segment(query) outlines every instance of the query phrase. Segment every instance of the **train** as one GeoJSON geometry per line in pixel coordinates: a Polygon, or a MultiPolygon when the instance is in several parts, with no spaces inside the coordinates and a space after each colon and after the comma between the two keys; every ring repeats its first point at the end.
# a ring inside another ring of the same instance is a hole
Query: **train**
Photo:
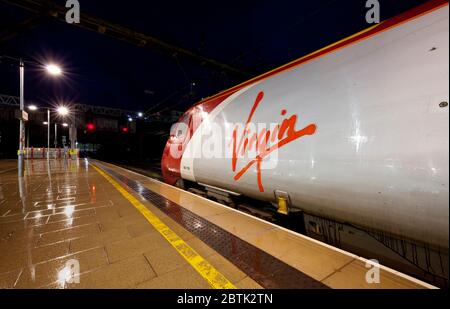
{"type": "Polygon", "coordinates": [[[430,1],[401,14],[269,72],[203,100],[189,108],[172,128],[161,158],[162,175],[165,182],[182,188],[201,187],[208,195],[232,204],[241,197],[248,197],[265,203],[280,213],[289,216],[299,212],[343,223],[379,235],[383,234],[397,241],[423,247],[424,255],[439,254],[439,261],[433,262],[434,272],[441,266],[440,275],[448,278],[449,209],[449,10],[447,1],[430,1]]]}

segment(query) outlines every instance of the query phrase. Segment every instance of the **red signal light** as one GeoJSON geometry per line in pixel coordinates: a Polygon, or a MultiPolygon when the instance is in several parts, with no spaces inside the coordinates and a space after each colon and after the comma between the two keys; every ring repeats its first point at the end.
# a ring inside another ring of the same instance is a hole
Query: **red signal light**
{"type": "Polygon", "coordinates": [[[95,125],[93,123],[89,123],[87,124],[87,128],[90,132],[91,131],[95,130],[95,125]]]}
{"type": "Polygon", "coordinates": [[[128,128],[129,127],[123,127],[122,130],[122,132],[127,133],[129,131],[128,128]]]}

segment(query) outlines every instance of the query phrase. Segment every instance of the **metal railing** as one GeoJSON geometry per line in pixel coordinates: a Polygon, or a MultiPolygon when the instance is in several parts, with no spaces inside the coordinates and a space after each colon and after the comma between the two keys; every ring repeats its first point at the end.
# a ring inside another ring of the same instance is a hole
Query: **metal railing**
{"type": "Polygon", "coordinates": [[[29,148],[24,148],[24,154],[23,154],[25,159],[47,159],[47,157],[53,159],[59,159],[64,158],[71,159],[75,159],[79,157],[79,149],[61,148],[49,148],[51,149],[43,148],[37,148],[31,147],[29,148]]]}

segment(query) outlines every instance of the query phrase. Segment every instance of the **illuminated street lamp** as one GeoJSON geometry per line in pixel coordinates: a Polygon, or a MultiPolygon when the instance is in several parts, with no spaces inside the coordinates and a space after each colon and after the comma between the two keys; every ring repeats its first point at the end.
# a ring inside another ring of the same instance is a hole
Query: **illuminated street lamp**
{"type": "MultiPolygon", "coordinates": [[[[50,109],[47,108],[47,121],[43,122],[44,123],[42,124],[47,126],[47,160],[49,160],[50,156],[50,109]]],[[[29,108],[32,111],[34,111],[38,109],[38,107],[34,105],[30,105],[29,108]]]]}
{"type": "MultiPolygon", "coordinates": [[[[51,158],[50,157],[50,109],[47,109],[47,118],[48,118],[46,122],[42,123],[47,126],[47,159],[51,158]]],[[[57,106],[56,111],[59,115],[63,117],[67,116],[70,112],[68,108],[62,105],[58,107],[57,106]]],[[[27,108],[31,111],[35,111],[39,108],[35,105],[31,105],[27,108]]],[[[57,146],[57,125],[55,122],[55,149],[57,146]]],[[[65,127],[66,127],[70,126],[66,123],[61,124],[65,127]]]]}
{"type": "MultiPolygon", "coordinates": [[[[57,108],[56,110],[58,114],[64,118],[65,116],[69,115],[70,111],[66,106],[62,105],[58,107],[57,108]]],[[[57,125],[55,122],[55,141],[54,139],[55,148],[57,148],[57,125]]],[[[69,125],[66,123],[62,123],[63,127],[67,127],[69,125]]]]}
{"type": "Polygon", "coordinates": [[[65,116],[69,114],[69,109],[67,107],[63,106],[59,106],[57,109],[58,114],[64,117],[65,116]]]}
{"type": "MultiPolygon", "coordinates": [[[[29,139],[30,129],[29,127],[26,133],[27,137],[26,138],[26,147],[28,150],[29,146],[29,139]]],[[[35,111],[39,108],[36,105],[32,104],[33,105],[28,105],[29,112],[30,111],[35,111]]]]}
{"type": "Polygon", "coordinates": [[[49,64],[45,66],[48,73],[52,75],[57,76],[62,74],[62,71],[60,67],[54,64],[49,64]]]}
{"type": "MultiPolygon", "coordinates": [[[[23,178],[24,172],[24,166],[23,162],[24,158],[25,126],[25,122],[27,119],[25,111],[24,102],[24,63],[23,59],[19,59],[12,57],[6,57],[19,62],[19,80],[20,86],[19,90],[20,110],[19,140],[18,163],[18,176],[23,178]]],[[[53,64],[45,65],[48,73],[55,76],[63,74],[61,68],[53,64]]],[[[49,147],[50,124],[50,112],[48,109],[48,145],[49,147]]],[[[36,105],[32,107],[30,105],[29,109],[32,111],[37,109],[36,105]],[[35,107],[35,109],[32,108],[35,107]]]]}

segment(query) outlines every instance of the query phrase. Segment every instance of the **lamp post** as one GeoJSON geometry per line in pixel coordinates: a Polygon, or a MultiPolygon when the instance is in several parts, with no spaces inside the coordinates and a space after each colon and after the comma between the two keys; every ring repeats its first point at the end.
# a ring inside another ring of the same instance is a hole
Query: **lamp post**
{"type": "Polygon", "coordinates": [[[50,157],[50,109],[47,109],[47,161],[49,161],[50,157]]]}
{"type": "MultiPolygon", "coordinates": [[[[24,122],[26,114],[24,110],[24,62],[21,58],[19,59],[7,56],[5,57],[16,61],[19,60],[20,94],[19,93],[20,101],[20,113],[19,140],[18,163],[18,176],[23,178],[24,172],[24,154],[25,132],[25,124],[24,122]]],[[[53,64],[49,64],[45,66],[48,73],[55,76],[63,74],[61,68],[53,64]]],[[[48,125],[50,128],[50,118],[48,115],[48,125]]],[[[36,110],[38,108],[34,106],[36,110]]]]}
{"type": "Polygon", "coordinates": [[[55,123],[54,126],[55,135],[54,140],[54,147],[56,151],[57,145],[57,123],[55,123]]]}
{"type": "Polygon", "coordinates": [[[70,148],[72,149],[76,149],[77,147],[77,125],[76,120],[75,113],[74,111],[71,115],[70,120],[69,130],[70,148]]]}
{"type": "MultiPolygon", "coordinates": [[[[59,106],[56,110],[58,114],[64,118],[65,118],[65,116],[69,115],[70,111],[67,107],[62,105],[63,106],[59,106]]],[[[55,123],[55,138],[54,142],[55,144],[55,148],[57,148],[57,123],[55,123]]],[[[63,125],[67,126],[67,124],[65,122],[63,125]]]]}
{"type": "MultiPolygon", "coordinates": [[[[28,150],[30,148],[29,145],[30,126],[29,124],[28,129],[25,128],[26,134],[27,135],[26,140],[26,147],[24,147],[28,150]]],[[[35,105],[28,105],[28,110],[33,112],[38,110],[38,107],[35,105]]]]}
{"type": "Polygon", "coordinates": [[[22,59],[20,59],[20,70],[19,68],[20,74],[20,113],[19,142],[18,165],[18,175],[19,177],[23,177],[24,173],[23,154],[24,138],[24,121],[23,117],[24,113],[24,64],[22,59]]]}
{"type": "MultiPolygon", "coordinates": [[[[43,123],[43,124],[47,126],[47,154],[46,156],[49,161],[50,158],[50,127],[51,123],[50,116],[50,110],[51,109],[47,108],[47,121],[43,123]]],[[[69,110],[65,107],[61,106],[57,108],[57,110],[58,114],[63,116],[63,117],[69,113],[69,110]]],[[[54,144],[55,142],[55,149],[57,146],[57,125],[55,122],[55,139],[54,144]]],[[[34,105],[30,105],[29,107],[28,105],[28,109],[32,111],[37,111],[38,107],[34,105]]]]}
{"type": "MultiPolygon", "coordinates": [[[[50,109],[47,109],[47,160],[51,159],[50,158],[50,109]]],[[[62,74],[62,71],[60,67],[54,64],[48,64],[47,66],[46,64],[46,69],[49,74],[54,76],[58,76],[62,74]]],[[[56,140],[56,123],[55,125],[55,142],[56,140]]]]}
{"type": "MultiPolygon", "coordinates": [[[[67,136],[65,135],[63,135],[62,144],[62,146],[64,150],[64,158],[66,161],[67,157],[67,136]]],[[[62,123],[62,128],[65,129],[63,128],[67,128],[70,126],[66,123],[62,123]]],[[[70,127],[69,129],[69,137],[70,135],[70,127]]]]}

